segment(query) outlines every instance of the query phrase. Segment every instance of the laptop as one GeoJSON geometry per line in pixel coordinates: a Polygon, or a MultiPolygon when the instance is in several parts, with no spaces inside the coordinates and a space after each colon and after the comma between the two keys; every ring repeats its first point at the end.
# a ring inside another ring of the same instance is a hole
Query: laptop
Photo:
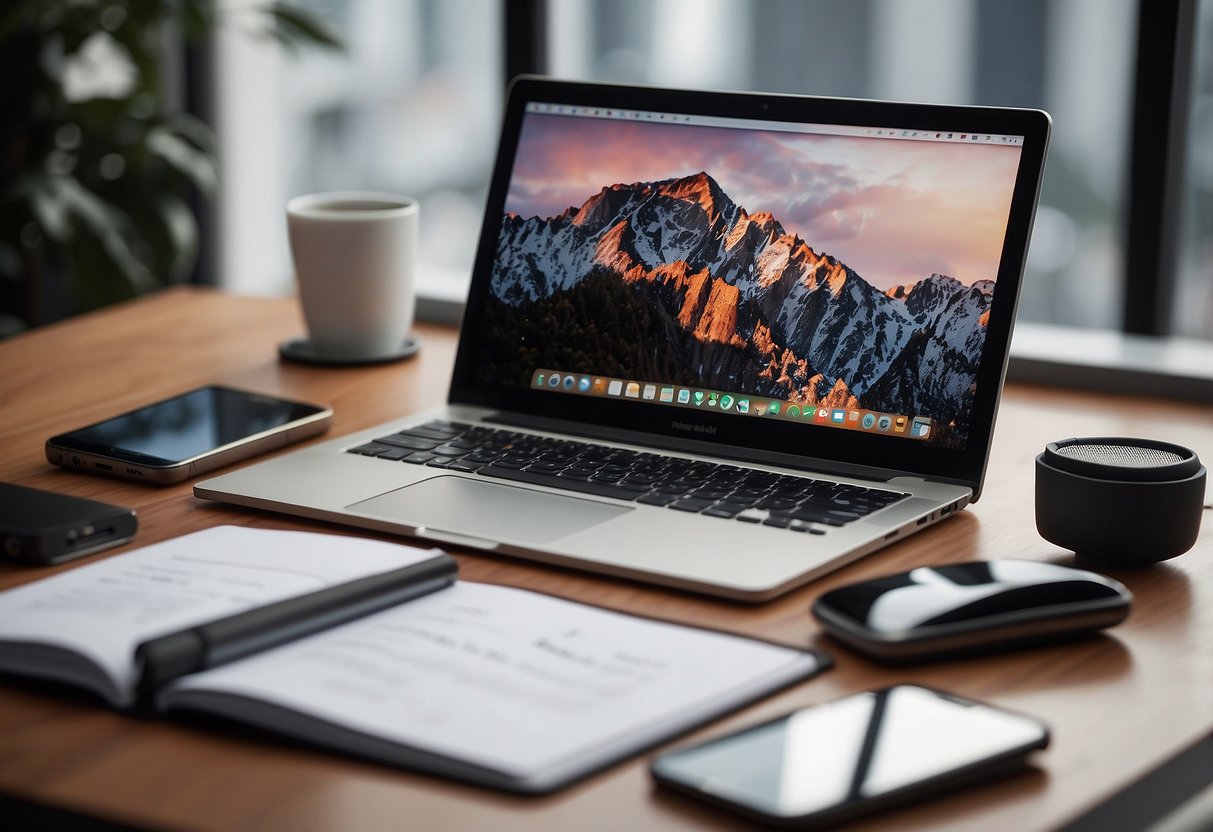
{"type": "Polygon", "coordinates": [[[510,88],[446,407],[307,447],[197,484],[196,496],[747,601],[771,599],[954,514],[980,496],[1051,124],[1042,111],[909,104],[762,94],[685,91],[522,78],[510,88]]]}

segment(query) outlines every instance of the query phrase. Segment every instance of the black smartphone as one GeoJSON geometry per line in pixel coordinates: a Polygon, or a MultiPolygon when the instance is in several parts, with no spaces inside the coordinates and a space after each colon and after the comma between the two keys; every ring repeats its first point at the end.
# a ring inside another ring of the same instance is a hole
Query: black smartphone
{"type": "Polygon", "coordinates": [[[21,563],[43,565],[58,563],[97,552],[127,542],[133,538],[137,525],[135,512],[131,509],[100,502],[7,483],[0,483],[0,551],[6,559],[21,563]]]}
{"type": "Polygon", "coordinates": [[[897,663],[964,654],[993,647],[1019,647],[1100,629],[1119,623],[1129,614],[1132,595],[1123,585],[1108,576],[1059,564],[1017,559],[999,559],[919,568],[845,586],[823,594],[813,603],[812,612],[829,635],[877,661],[897,663]]]}
{"type": "Polygon", "coordinates": [[[944,692],[913,685],[898,685],[810,707],[730,735],[659,755],[650,764],[651,773],[659,784],[772,825],[816,828],[963,784],[1026,769],[1028,754],[1049,744],[1049,729],[1039,720],[944,692]]]}
{"type": "Polygon", "coordinates": [[[49,439],[46,444],[46,457],[51,463],[72,469],[162,484],[184,481],[201,473],[325,432],[332,421],[331,408],[222,386],[206,386],[49,439]]]}

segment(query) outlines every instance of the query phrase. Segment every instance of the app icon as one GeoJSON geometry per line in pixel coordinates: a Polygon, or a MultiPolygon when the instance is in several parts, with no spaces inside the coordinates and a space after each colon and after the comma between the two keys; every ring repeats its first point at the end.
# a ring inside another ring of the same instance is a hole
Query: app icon
{"type": "Polygon", "coordinates": [[[872,429],[876,422],[876,418],[874,414],[870,413],[864,413],[862,419],[862,427],[866,430],[872,429]]]}
{"type": "Polygon", "coordinates": [[[674,396],[674,389],[671,387],[663,387],[660,392],[659,400],[663,403],[672,403],[674,396]]]}
{"type": "Polygon", "coordinates": [[[904,433],[906,428],[907,418],[903,415],[898,415],[894,421],[894,430],[898,433],[904,433]]]}
{"type": "Polygon", "coordinates": [[[830,413],[829,409],[823,407],[817,409],[815,415],[815,420],[818,422],[826,422],[830,417],[830,413]]]}
{"type": "Polygon", "coordinates": [[[763,416],[767,414],[768,405],[763,403],[754,403],[754,410],[755,414],[759,416],[763,416]]]}
{"type": "Polygon", "coordinates": [[[789,405],[786,409],[785,413],[787,417],[792,418],[797,418],[801,415],[801,410],[799,406],[795,405],[789,405]]]}
{"type": "Polygon", "coordinates": [[[854,422],[858,422],[861,414],[857,411],[849,411],[849,421],[854,422]]]}
{"type": "Polygon", "coordinates": [[[639,398],[640,394],[640,385],[636,382],[628,382],[625,391],[625,396],[632,398],[639,398]]]}
{"type": "Polygon", "coordinates": [[[558,388],[561,382],[561,378],[559,374],[553,373],[550,377],[548,381],[548,386],[551,388],[558,388]]]}
{"type": "Polygon", "coordinates": [[[690,395],[691,391],[685,388],[683,388],[678,391],[678,395],[677,399],[678,403],[683,404],[687,404],[690,399],[690,395]]]}
{"type": "Polygon", "coordinates": [[[608,388],[608,395],[613,396],[617,396],[621,395],[623,387],[623,382],[620,380],[610,380],[608,388]]]}
{"type": "Polygon", "coordinates": [[[657,391],[655,385],[651,384],[646,384],[644,387],[642,397],[645,400],[651,400],[655,399],[657,391]]]}
{"type": "Polygon", "coordinates": [[[887,415],[881,415],[877,421],[877,428],[881,431],[889,431],[892,425],[892,418],[887,415]]]}
{"type": "Polygon", "coordinates": [[[576,381],[575,376],[569,375],[563,378],[562,384],[563,388],[567,391],[571,391],[573,388],[576,381]]]}
{"type": "Polygon", "coordinates": [[[734,399],[731,395],[725,394],[720,398],[720,406],[722,410],[727,410],[731,409],[734,403],[734,399]]]}
{"type": "Polygon", "coordinates": [[[693,394],[694,404],[698,406],[702,405],[704,398],[704,393],[701,391],[694,391],[693,394]]]}
{"type": "Polygon", "coordinates": [[[593,383],[593,392],[598,395],[600,395],[605,391],[606,383],[606,379],[599,377],[595,377],[593,383]]]}
{"type": "Polygon", "coordinates": [[[592,382],[588,376],[582,376],[578,382],[578,390],[583,393],[589,392],[592,382]]]}
{"type": "Polygon", "coordinates": [[[836,409],[831,412],[831,421],[836,424],[842,424],[845,422],[846,414],[845,410],[836,409]]]}
{"type": "Polygon", "coordinates": [[[717,403],[718,394],[714,392],[709,392],[708,397],[708,407],[715,407],[717,403]]]}
{"type": "Polygon", "coordinates": [[[931,420],[927,417],[914,417],[911,428],[911,433],[914,437],[921,438],[926,438],[930,435],[931,427],[931,420]]]}
{"type": "Polygon", "coordinates": [[[544,383],[545,377],[545,373],[538,373],[535,380],[535,385],[538,387],[542,387],[544,383]]]}
{"type": "Polygon", "coordinates": [[[745,399],[739,399],[737,402],[737,412],[744,414],[748,414],[750,409],[750,404],[749,400],[745,399]]]}
{"type": "Polygon", "coordinates": [[[773,416],[778,416],[780,412],[781,407],[781,403],[776,401],[770,403],[768,410],[769,414],[773,416]]]}

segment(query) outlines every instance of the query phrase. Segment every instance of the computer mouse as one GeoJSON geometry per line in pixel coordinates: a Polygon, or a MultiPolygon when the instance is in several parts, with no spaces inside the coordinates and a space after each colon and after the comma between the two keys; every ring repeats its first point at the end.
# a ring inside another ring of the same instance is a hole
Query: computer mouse
{"type": "Polygon", "coordinates": [[[970,652],[994,645],[1014,647],[1109,627],[1125,619],[1129,612],[1133,596],[1122,584],[1102,574],[1052,563],[1014,559],[1004,559],[918,568],[838,588],[819,596],[811,610],[828,635],[878,661],[902,662],[970,652]]]}

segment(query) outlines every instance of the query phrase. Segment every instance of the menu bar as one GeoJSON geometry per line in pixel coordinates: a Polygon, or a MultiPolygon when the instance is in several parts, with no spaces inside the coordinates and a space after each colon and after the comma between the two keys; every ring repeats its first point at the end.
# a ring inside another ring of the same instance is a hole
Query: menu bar
{"type": "Polygon", "coordinates": [[[755,120],[611,108],[529,102],[526,106],[527,112],[645,122],[717,127],[727,127],[813,134],[851,136],[912,141],[995,144],[1021,146],[1024,136],[1014,135],[949,131],[911,130],[897,128],[755,120]]]}

